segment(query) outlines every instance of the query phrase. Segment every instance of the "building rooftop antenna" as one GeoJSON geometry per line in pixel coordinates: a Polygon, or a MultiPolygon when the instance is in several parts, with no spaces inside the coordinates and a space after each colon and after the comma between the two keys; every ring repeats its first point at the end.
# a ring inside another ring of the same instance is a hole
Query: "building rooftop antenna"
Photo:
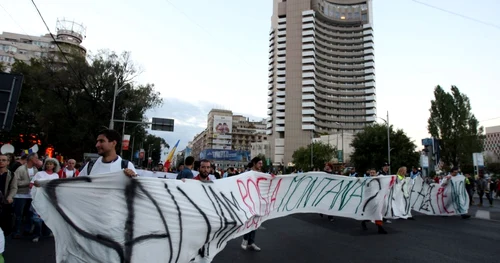
{"type": "Polygon", "coordinates": [[[78,23],[73,20],[69,20],[65,18],[61,18],[63,19],[57,19],[56,28],[56,35],[57,39],[63,39],[67,41],[71,41],[77,44],[81,44],[82,42],[86,37],[86,28],[82,23],[78,23]]]}

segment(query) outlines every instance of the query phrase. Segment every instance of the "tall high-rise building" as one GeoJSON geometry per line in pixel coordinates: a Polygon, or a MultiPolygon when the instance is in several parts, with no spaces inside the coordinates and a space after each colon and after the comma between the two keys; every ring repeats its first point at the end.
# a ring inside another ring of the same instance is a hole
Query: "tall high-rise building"
{"type": "Polygon", "coordinates": [[[300,147],[310,144],[313,138],[321,134],[332,134],[341,131],[354,133],[373,123],[376,117],[375,75],[372,0],[274,0],[273,6],[272,27],[269,34],[269,69],[267,134],[269,135],[273,162],[284,164],[291,162],[293,152],[300,147]]]}

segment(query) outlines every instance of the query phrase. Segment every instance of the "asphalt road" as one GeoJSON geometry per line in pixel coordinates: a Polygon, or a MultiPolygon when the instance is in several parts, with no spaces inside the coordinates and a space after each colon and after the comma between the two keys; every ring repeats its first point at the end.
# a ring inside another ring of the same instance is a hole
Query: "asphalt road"
{"type": "MultiPolygon", "coordinates": [[[[498,262],[500,255],[498,248],[500,241],[500,221],[475,218],[464,220],[459,217],[438,217],[419,215],[415,215],[416,221],[402,220],[394,220],[392,224],[385,224],[389,235],[378,235],[374,224],[368,224],[369,231],[362,231],[359,222],[344,218],[336,218],[333,223],[315,214],[300,214],[264,222],[262,229],[258,230],[256,238],[258,245],[262,248],[261,252],[244,251],[240,247],[241,238],[230,241],[225,249],[213,259],[215,263],[230,262],[246,263],[251,262],[267,263],[284,262],[409,262],[451,262],[455,263],[464,262],[498,262]]],[[[7,238],[6,252],[4,254],[7,263],[28,262],[55,263],[54,243],[52,238],[41,239],[39,243],[32,243],[30,239],[14,240],[7,238]]],[[[471,207],[470,214],[474,216],[478,207],[471,207]]],[[[479,208],[486,210],[498,210],[498,208],[479,208]]]]}

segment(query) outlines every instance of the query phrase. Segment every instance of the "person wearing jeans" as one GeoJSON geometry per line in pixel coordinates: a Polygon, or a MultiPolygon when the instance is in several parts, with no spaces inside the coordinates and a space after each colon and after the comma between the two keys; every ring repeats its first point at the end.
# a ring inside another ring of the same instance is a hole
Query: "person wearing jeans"
{"type": "MultiPolygon", "coordinates": [[[[46,181],[50,180],[59,179],[58,173],[60,169],[59,163],[60,162],[53,158],[47,158],[43,166],[42,171],[36,173],[32,180],[30,184],[30,189],[34,186],[38,188],[41,186],[40,181],[46,181]]],[[[34,235],[32,241],[36,243],[38,242],[40,237],[47,236],[52,236],[50,230],[45,224],[40,216],[36,211],[33,206],[31,206],[33,217],[33,222],[35,226],[35,230],[33,234],[34,235]]],[[[35,192],[32,192],[32,195],[35,196],[35,192]]],[[[37,191],[35,189],[32,191],[37,191]]]]}
{"type": "Polygon", "coordinates": [[[14,211],[16,216],[14,238],[20,238],[22,233],[23,227],[23,221],[26,220],[27,222],[24,230],[29,233],[31,229],[31,216],[29,208],[31,205],[30,183],[32,178],[38,171],[36,167],[40,162],[36,153],[30,153],[27,158],[26,164],[22,165],[16,169],[15,174],[18,180],[17,183],[18,188],[17,193],[14,197],[14,211]]]}
{"type": "Polygon", "coordinates": [[[479,179],[477,184],[477,188],[479,197],[479,202],[480,200],[479,206],[482,206],[483,204],[483,197],[485,194],[490,204],[490,206],[493,206],[493,201],[490,194],[490,185],[486,179],[485,180],[484,175],[480,174],[482,175],[479,175],[479,179]]]}
{"type": "MultiPolygon", "coordinates": [[[[255,243],[255,240],[256,230],[253,230],[243,236],[243,240],[241,246],[241,248],[245,250],[249,248],[255,251],[261,251],[261,247],[260,249],[255,243]]],[[[263,165],[263,163],[262,159],[258,157],[254,157],[249,164],[249,168],[253,171],[260,172],[263,165]]]]}

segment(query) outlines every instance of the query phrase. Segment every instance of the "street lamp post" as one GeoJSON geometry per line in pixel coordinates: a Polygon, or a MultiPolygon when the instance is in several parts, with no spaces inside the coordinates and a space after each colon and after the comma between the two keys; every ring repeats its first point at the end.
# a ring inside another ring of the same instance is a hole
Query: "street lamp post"
{"type": "Polygon", "coordinates": [[[126,84],[122,85],[119,89],[118,86],[118,78],[116,78],[115,81],[115,85],[113,98],[112,113],[109,126],[109,129],[114,129],[114,114],[115,110],[116,98],[117,97],[119,93],[123,91],[126,84]]]}
{"type": "Polygon", "coordinates": [[[388,148],[388,154],[389,170],[389,174],[391,174],[391,167],[390,150],[391,152],[390,143],[390,129],[389,114],[387,110],[387,132],[388,148]]]}
{"type": "Polygon", "coordinates": [[[313,162],[313,148],[314,144],[313,143],[314,132],[315,131],[311,130],[311,159],[310,157],[311,161],[311,169],[312,169],[314,165],[313,162]]]}
{"type": "MultiPolygon", "coordinates": [[[[337,122],[335,123],[339,125],[340,126],[342,126],[341,133],[341,145],[342,159],[342,163],[344,163],[344,133],[343,135],[344,126],[343,128],[344,124],[342,123],[337,122]]],[[[337,132],[337,151],[338,149],[338,130],[337,132]]],[[[337,158],[338,160],[338,155],[337,158]]]]}
{"type": "MultiPolygon", "coordinates": [[[[123,143],[124,136],[125,134],[125,130],[126,122],[123,122],[122,133],[122,143],[123,143]]],[[[120,154],[120,156],[123,156],[123,144],[121,147],[120,154]]],[[[125,111],[124,114],[124,120],[126,120],[127,111],[125,111]]]]}
{"type": "Polygon", "coordinates": [[[387,119],[384,119],[380,117],[377,117],[382,120],[386,123],[387,127],[387,152],[389,168],[389,174],[391,174],[391,167],[390,150],[391,152],[390,143],[390,129],[389,114],[387,110],[387,119]]]}

